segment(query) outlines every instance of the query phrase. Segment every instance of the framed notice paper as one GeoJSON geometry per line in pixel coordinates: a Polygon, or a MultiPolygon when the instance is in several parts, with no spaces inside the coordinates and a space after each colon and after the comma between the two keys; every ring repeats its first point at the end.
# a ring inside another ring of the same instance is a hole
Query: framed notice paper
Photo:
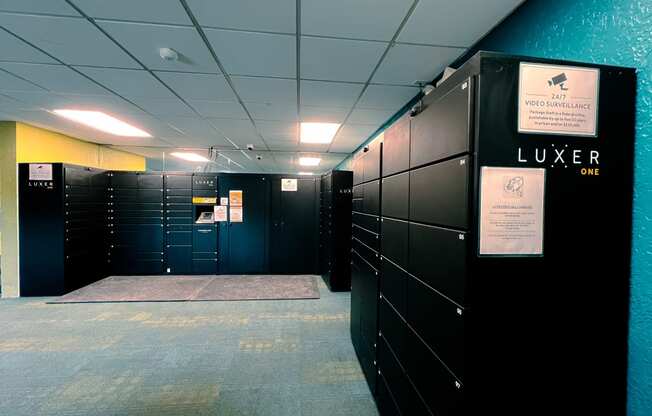
{"type": "Polygon", "coordinates": [[[229,204],[232,206],[242,206],[243,204],[243,191],[241,190],[230,190],[229,193],[229,204]]]}
{"type": "Polygon", "coordinates": [[[479,256],[543,256],[545,181],[545,169],[537,168],[520,168],[482,167],[481,172],[479,236],[479,256]]]}
{"type": "Polygon", "coordinates": [[[539,64],[522,62],[519,70],[518,133],[531,133],[597,137],[598,100],[599,96],[599,69],[593,68],[539,64]]]}
{"type": "Polygon", "coordinates": [[[230,222],[234,223],[237,222],[243,222],[243,207],[239,206],[231,206],[230,209],[230,222]]]}
{"type": "Polygon", "coordinates": [[[223,205],[215,205],[214,208],[214,222],[222,222],[227,221],[227,206],[223,205]]]}
{"type": "Polygon", "coordinates": [[[298,188],[298,183],[297,179],[286,178],[282,178],[281,181],[281,190],[284,192],[296,192],[298,188]]]}

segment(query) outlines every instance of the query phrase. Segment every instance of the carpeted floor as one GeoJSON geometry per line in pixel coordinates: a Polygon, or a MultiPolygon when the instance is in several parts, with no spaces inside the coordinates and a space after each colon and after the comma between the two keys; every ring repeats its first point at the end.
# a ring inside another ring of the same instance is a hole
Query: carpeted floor
{"type": "Polygon", "coordinates": [[[111,276],[55,299],[49,303],[125,302],[197,301],[268,300],[295,299],[315,299],[320,297],[317,285],[318,276],[310,275],[206,275],[190,276],[186,275],[170,276],[111,276]]]}
{"type": "Polygon", "coordinates": [[[348,293],[332,293],[319,281],[321,299],[276,301],[192,302],[85,304],[46,304],[51,298],[0,300],[0,415],[16,416],[29,415],[122,415],[319,416],[376,416],[377,412],[352,348],[349,333],[349,311],[350,297],[348,293]]]}

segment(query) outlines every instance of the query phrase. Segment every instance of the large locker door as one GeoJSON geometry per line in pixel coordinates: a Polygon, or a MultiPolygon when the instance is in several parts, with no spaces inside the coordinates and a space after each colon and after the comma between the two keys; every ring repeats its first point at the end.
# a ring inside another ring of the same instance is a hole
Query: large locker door
{"type": "Polygon", "coordinates": [[[309,274],[316,273],[318,227],[317,180],[312,178],[299,178],[297,182],[297,191],[282,191],[280,179],[273,180],[272,225],[271,268],[273,273],[286,274],[309,274]]]}
{"type": "Polygon", "coordinates": [[[261,175],[222,175],[219,182],[219,197],[229,197],[229,190],[241,190],[243,194],[243,222],[220,222],[220,273],[229,274],[260,274],[267,273],[269,268],[267,255],[270,190],[269,179],[261,175]]]}

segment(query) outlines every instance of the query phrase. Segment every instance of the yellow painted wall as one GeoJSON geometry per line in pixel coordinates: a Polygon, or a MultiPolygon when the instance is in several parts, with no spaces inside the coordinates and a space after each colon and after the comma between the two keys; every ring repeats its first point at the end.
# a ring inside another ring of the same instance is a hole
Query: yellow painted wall
{"type": "Polygon", "coordinates": [[[142,171],[146,170],[146,161],[144,157],[130,153],[109,148],[80,140],[58,133],[21,123],[16,123],[16,157],[18,163],[55,163],[59,162],[110,170],[142,171]]]}
{"type": "Polygon", "coordinates": [[[18,242],[17,163],[66,163],[109,170],[146,171],[146,159],[141,156],[82,141],[69,136],[53,132],[22,123],[7,121],[0,121],[0,240],[2,297],[15,297],[19,296],[18,242]]]}
{"type": "Polygon", "coordinates": [[[17,183],[16,150],[16,142],[15,137],[16,131],[15,122],[0,122],[0,238],[2,253],[0,264],[2,287],[2,297],[17,297],[19,293],[18,274],[18,218],[17,183]]]}

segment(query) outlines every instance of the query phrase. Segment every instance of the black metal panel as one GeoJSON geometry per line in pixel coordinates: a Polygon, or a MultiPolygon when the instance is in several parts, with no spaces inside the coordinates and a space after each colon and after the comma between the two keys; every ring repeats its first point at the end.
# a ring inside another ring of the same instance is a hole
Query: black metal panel
{"type": "Polygon", "coordinates": [[[360,241],[375,251],[378,252],[380,248],[380,244],[379,235],[372,232],[366,230],[357,226],[353,226],[352,233],[353,237],[360,241]]]}
{"type": "Polygon", "coordinates": [[[410,220],[438,225],[464,229],[468,227],[469,215],[468,205],[469,197],[469,157],[465,156],[410,171],[410,220]]]}
{"type": "Polygon", "coordinates": [[[163,189],[163,175],[161,174],[140,173],[138,176],[138,189],[163,189]]]}
{"type": "Polygon", "coordinates": [[[465,333],[464,314],[462,309],[410,276],[407,280],[407,297],[409,301],[407,305],[407,321],[411,326],[446,365],[460,380],[464,380],[465,345],[464,340],[465,333]]]}
{"type": "Polygon", "coordinates": [[[170,190],[179,188],[184,189],[192,189],[192,177],[189,173],[184,175],[182,174],[180,175],[165,175],[165,187],[170,193],[170,190]]]}
{"type": "Polygon", "coordinates": [[[403,268],[408,268],[408,235],[409,225],[407,221],[395,220],[388,218],[382,218],[381,252],[384,257],[388,258],[403,268]]]}
{"type": "Polygon", "coordinates": [[[381,261],[381,267],[380,290],[384,298],[391,303],[401,316],[406,317],[407,315],[407,280],[409,276],[406,271],[402,269],[384,257],[381,261]]]}
{"type": "Polygon", "coordinates": [[[398,408],[398,406],[393,397],[393,395],[388,389],[387,382],[382,374],[378,376],[376,401],[379,411],[381,415],[386,416],[402,416],[398,408]]]}
{"type": "MultiPolygon", "coordinates": [[[[173,274],[189,274],[193,273],[192,250],[192,245],[168,245],[166,248],[166,272],[173,274]]],[[[170,244],[178,244],[176,241],[170,244]]]]}
{"type": "Polygon", "coordinates": [[[410,159],[410,166],[415,167],[469,151],[471,142],[471,124],[472,90],[471,79],[467,79],[451,88],[448,93],[429,105],[411,121],[410,159]]]}
{"type": "Polygon", "coordinates": [[[167,231],[167,245],[183,245],[192,246],[193,240],[193,236],[192,231],[167,231]]]}
{"type": "Polygon", "coordinates": [[[468,239],[466,233],[442,228],[411,223],[409,234],[409,271],[421,280],[461,305],[466,306],[466,294],[468,269],[469,260],[468,255],[468,239]]]}
{"type": "MultiPolygon", "coordinates": [[[[387,299],[383,293],[382,298],[379,302],[379,332],[384,339],[388,344],[393,352],[398,363],[403,368],[405,368],[408,353],[407,349],[406,338],[410,335],[409,330],[403,318],[397,312],[392,304],[388,303],[387,299]]],[[[381,369],[383,366],[383,362],[379,360],[381,369]]]]}
{"type": "Polygon", "coordinates": [[[355,238],[352,238],[352,249],[361,257],[374,268],[378,269],[380,265],[380,257],[379,253],[366,245],[355,238]]]}
{"type": "Polygon", "coordinates": [[[217,252],[217,226],[210,224],[196,224],[193,228],[193,252],[217,252]]]}
{"type": "Polygon", "coordinates": [[[384,133],[382,156],[382,164],[383,176],[387,176],[410,169],[410,119],[409,115],[405,115],[398,120],[387,129],[384,133]]]}
{"type": "Polygon", "coordinates": [[[351,284],[350,255],[351,251],[352,189],[352,171],[333,171],[321,177],[320,237],[320,270],[323,278],[330,290],[334,291],[341,290],[350,290],[351,284]]]}
{"type": "Polygon", "coordinates": [[[407,336],[407,363],[406,370],[419,393],[433,413],[437,415],[465,416],[463,386],[444,366],[441,362],[416,335],[407,336]]]}
{"type": "Polygon", "coordinates": [[[407,220],[409,215],[409,206],[410,174],[406,172],[400,174],[384,178],[382,181],[382,191],[383,195],[382,202],[382,215],[407,220]]]}
{"type": "Polygon", "coordinates": [[[111,188],[138,188],[138,174],[133,172],[111,172],[111,188]]]}
{"type": "Polygon", "coordinates": [[[364,166],[363,173],[364,182],[367,182],[378,179],[380,176],[381,163],[382,141],[376,140],[367,146],[366,145],[362,158],[364,166]]]}
{"type": "Polygon", "coordinates": [[[356,155],[352,163],[353,177],[353,184],[358,185],[364,181],[364,161],[360,155],[356,155]]]}
{"type": "Polygon", "coordinates": [[[375,233],[380,233],[380,218],[375,215],[366,214],[357,212],[352,212],[352,223],[360,227],[375,233]]]}
{"type": "Polygon", "coordinates": [[[362,205],[362,212],[375,215],[379,215],[380,205],[380,180],[376,180],[364,184],[364,193],[362,205]]]}
{"type": "Polygon", "coordinates": [[[388,388],[396,402],[399,409],[403,415],[410,415],[429,416],[433,414],[429,410],[423,402],[403,369],[397,361],[395,356],[385,338],[381,337],[379,341],[378,355],[379,369],[381,375],[387,383],[388,388]]]}

